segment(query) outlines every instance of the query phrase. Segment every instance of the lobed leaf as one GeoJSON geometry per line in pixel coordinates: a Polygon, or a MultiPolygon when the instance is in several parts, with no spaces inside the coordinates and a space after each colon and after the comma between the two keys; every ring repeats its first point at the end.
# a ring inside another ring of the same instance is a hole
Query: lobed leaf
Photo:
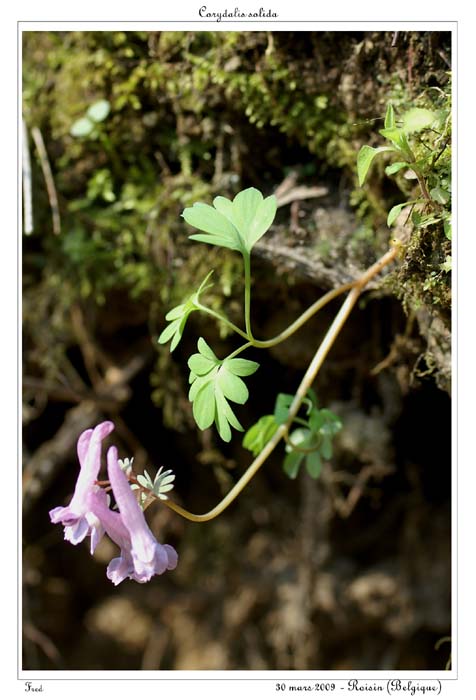
{"type": "Polygon", "coordinates": [[[311,478],[316,479],[319,477],[322,469],[322,462],[321,457],[318,450],[306,455],[306,469],[308,473],[311,478]]]}
{"type": "Polygon", "coordinates": [[[285,423],[288,418],[289,413],[289,409],[294,399],[293,395],[286,394],[278,394],[275,405],[274,413],[274,417],[277,423],[281,424],[285,423]]]}
{"type": "Polygon", "coordinates": [[[212,360],[198,353],[191,356],[188,361],[188,365],[190,369],[194,374],[198,376],[202,376],[208,374],[217,364],[215,360],[212,360]]]}
{"type": "Polygon", "coordinates": [[[277,206],[276,196],[272,195],[264,199],[260,191],[252,187],[244,190],[237,194],[232,201],[220,195],[213,200],[213,206],[201,203],[196,203],[191,207],[185,209],[182,216],[190,225],[206,233],[190,235],[191,239],[237,250],[243,253],[250,252],[253,246],[270,227],[275,217],[277,206]]]}
{"type": "Polygon", "coordinates": [[[182,215],[186,222],[198,229],[211,235],[194,234],[189,237],[192,239],[240,251],[243,251],[243,243],[235,226],[221,213],[211,206],[203,203],[195,203],[193,206],[185,209],[182,215]]]}
{"type": "Polygon", "coordinates": [[[233,201],[233,221],[238,229],[246,245],[247,250],[250,251],[255,243],[261,238],[271,225],[274,219],[277,208],[277,202],[276,197],[272,195],[263,200],[263,194],[254,188],[249,188],[236,195],[233,201]]]}
{"type": "Polygon", "coordinates": [[[193,402],[193,412],[194,418],[198,426],[201,430],[205,430],[211,426],[215,419],[215,394],[213,381],[211,380],[205,382],[198,392],[193,402]]]}
{"type": "Polygon", "coordinates": [[[225,442],[229,442],[231,439],[231,432],[230,425],[236,429],[242,431],[243,429],[240,423],[236,417],[219,386],[215,386],[216,415],[215,419],[215,423],[220,436],[225,442]]]}
{"type": "Polygon", "coordinates": [[[203,337],[200,337],[197,343],[198,349],[201,355],[210,360],[212,360],[217,363],[219,362],[218,358],[210,347],[206,342],[203,337]]]}
{"type": "Polygon", "coordinates": [[[279,427],[273,415],[264,415],[247,431],[243,439],[243,447],[249,450],[256,456],[261,452],[279,427]]]}
{"type": "Polygon", "coordinates": [[[230,426],[238,430],[244,430],[230,406],[228,400],[243,404],[248,400],[249,393],[245,383],[237,374],[241,373],[245,376],[255,371],[259,364],[239,358],[220,360],[202,337],[196,342],[199,352],[190,357],[188,363],[190,370],[189,380],[190,384],[189,398],[193,405],[193,414],[198,427],[203,430],[209,427],[214,422],[222,439],[227,442],[231,439],[231,431],[230,426]]]}
{"type": "Polygon", "coordinates": [[[248,376],[256,372],[259,367],[259,363],[248,360],[241,358],[233,358],[231,359],[226,359],[223,364],[234,374],[240,376],[248,376]]]}
{"type": "Polygon", "coordinates": [[[283,464],[283,468],[285,472],[291,479],[295,479],[298,474],[300,466],[305,457],[304,453],[292,452],[287,454],[284,460],[283,464]]]}
{"type": "Polygon", "coordinates": [[[170,321],[172,321],[178,319],[182,317],[186,309],[186,305],[184,304],[180,304],[172,309],[166,314],[165,319],[165,320],[170,321]]]}
{"type": "Polygon", "coordinates": [[[197,310],[199,301],[199,296],[209,285],[207,283],[213,271],[210,271],[197,291],[192,294],[185,302],[173,308],[166,314],[165,319],[170,322],[163,330],[158,339],[158,344],[166,344],[171,338],[172,340],[170,349],[171,353],[177,346],[181,339],[188,317],[192,312],[197,310]]]}
{"type": "Polygon", "coordinates": [[[214,373],[210,373],[210,374],[199,377],[193,373],[191,373],[190,380],[191,385],[188,398],[192,403],[195,399],[199,391],[210,381],[214,379],[214,373]]]}
{"type": "Polygon", "coordinates": [[[218,371],[216,380],[225,397],[237,403],[241,404],[245,404],[249,397],[249,392],[243,380],[233,374],[223,365],[218,371]]]}
{"type": "Polygon", "coordinates": [[[228,402],[225,398],[220,388],[221,387],[216,387],[216,393],[215,391],[217,405],[220,409],[220,411],[225,417],[232,426],[237,430],[242,431],[244,430],[228,402]]]}

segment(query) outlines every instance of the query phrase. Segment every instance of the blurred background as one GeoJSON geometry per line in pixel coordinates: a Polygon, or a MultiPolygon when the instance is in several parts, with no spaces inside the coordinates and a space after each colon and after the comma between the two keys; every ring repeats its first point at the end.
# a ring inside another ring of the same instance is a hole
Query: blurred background
{"type": "MultiPolygon", "coordinates": [[[[357,186],[355,158],[362,144],[383,145],[378,132],[389,101],[397,112],[416,106],[451,104],[451,35],[441,32],[23,32],[24,207],[23,256],[23,616],[24,646],[23,669],[328,670],[446,669],[451,655],[451,496],[450,327],[451,275],[440,267],[452,250],[439,225],[411,235],[398,263],[383,282],[374,281],[345,326],[314,386],[321,404],[336,412],[345,424],[336,441],[334,456],[315,482],[304,471],[293,482],[282,472],[283,448],[279,447],[239,498],[221,517],[204,524],[189,523],[163,506],[153,505],[146,513],[157,540],[172,544],[179,553],[179,567],[143,586],[129,580],[116,588],[106,579],[106,566],[117,550],[105,537],[92,558],[85,543],[75,547],[63,542],[63,529],[50,523],[48,510],[69,502],[77,476],[76,440],[82,431],[108,418],[117,426],[107,444],[117,444],[121,458],[134,456],[136,471],[163,466],[176,474],[175,500],[194,513],[210,510],[242,475],[252,458],[238,434],[226,445],[213,429],[201,432],[194,423],[188,398],[188,360],[202,334],[221,358],[238,345],[222,324],[192,313],[181,343],[173,353],[157,343],[166,312],[193,292],[211,268],[215,270],[206,302],[242,325],[242,268],[239,254],[187,240],[191,231],[180,216],[185,207],[251,186],[278,197],[277,221],[252,252],[253,320],[256,337],[269,338],[282,330],[323,293],[356,277],[388,249],[387,211],[412,193],[413,181],[385,176],[385,160],[376,163],[363,189],[357,186]]],[[[294,393],[339,302],[330,305],[283,345],[246,355],[261,367],[247,382],[252,399],[236,412],[245,429],[273,408],[277,392],[294,393]]],[[[450,143],[438,163],[450,169],[450,143]]]]}

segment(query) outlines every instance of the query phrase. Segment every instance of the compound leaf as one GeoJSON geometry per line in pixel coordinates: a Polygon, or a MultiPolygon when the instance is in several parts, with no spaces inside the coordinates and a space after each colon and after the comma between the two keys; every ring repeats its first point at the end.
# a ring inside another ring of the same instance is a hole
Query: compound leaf
{"type": "Polygon", "coordinates": [[[274,415],[264,415],[247,431],[243,439],[243,447],[249,450],[256,456],[261,452],[279,427],[275,419],[274,415]]]}
{"type": "Polygon", "coordinates": [[[250,374],[257,369],[258,364],[253,362],[236,358],[220,360],[202,337],[197,344],[199,352],[190,357],[188,363],[190,370],[189,382],[190,382],[189,398],[193,405],[193,414],[199,428],[203,430],[211,426],[214,421],[221,438],[227,442],[231,439],[231,431],[230,426],[238,430],[244,430],[227,401],[243,404],[247,401],[249,394],[245,382],[233,371],[235,367],[244,374],[250,374]],[[240,359],[238,364],[232,361],[240,359]]]}
{"type": "Polygon", "coordinates": [[[250,252],[253,246],[270,227],[275,217],[277,206],[276,196],[272,195],[264,199],[260,191],[252,187],[244,190],[237,194],[232,202],[223,196],[216,197],[213,201],[213,206],[201,203],[196,203],[191,207],[186,208],[182,215],[186,222],[205,233],[190,235],[191,239],[237,250],[243,253],[250,252]]]}
{"type": "Polygon", "coordinates": [[[170,350],[172,352],[177,346],[181,339],[189,314],[198,309],[199,298],[200,294],[209,286],[207,282],[213,271],[210,271],[200,286],[198,290],[191,295],[184,303],[180,304],[172,309],[166,314],[165,319],[170,322],[163,330],[158,339],[158,344],[165,344],[172,338],[170,350]]]}

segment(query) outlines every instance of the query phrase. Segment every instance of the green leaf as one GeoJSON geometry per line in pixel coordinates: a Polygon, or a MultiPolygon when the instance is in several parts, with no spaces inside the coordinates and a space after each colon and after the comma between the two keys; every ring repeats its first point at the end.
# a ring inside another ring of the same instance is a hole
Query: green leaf
{"type": "Polygon", "coordinates": [[[213,380],[215,374],[211,373],[200,377],[191,373],[190,379],[191,385],[188,398],[192,402],[194,402],[200,390],[208,383],[213,380]]]}
{"type": "Polygon", "coordinates": [[[215,360],[211,360],[198,353],[191,356],[188,361],[188,365],[191,371],[198,376],[202,376],[208,374],[217,364],[215,360]]]}
{"type": "Polygon", "coordinates": [[[236,429],[243,432],[243,428],[236,417],[221,390],[219,386],[215,386],[216,415],[215,419],[215,423],[221,438],[226,442],[229,442],[231,438],[231,434],[230,425],[236,429]]]}
{"type": "Polygon", "coordinates": [[[223,365],[218,371],[216,381],[226,398],[240,404],[245,404],[249,397],[248,389],[242,379],[232,374],[232,372],[223,365]]]}
{"type": "Polygon", "coordinates": [[[441,217],[432,213],[427,214],[423,214],[415,210],[412,215],[412,222],[416,228],[422,229],[434,224],[436,224],[441,221],[441,217]]]}
{"type": "Polygon", "coordinates": [[[321,472],[322,468],[322,464],[321,457],[317,450],[306,456],[306,469],[309,475],[314,479],[318,478],[321,472]]]}
{"type": "Polygon", "coordinates": [[[325,436],[320,447],[320,451],[324,459],[328,460],[332,458],[333,451],[331,438],[327,436],[326,438],[325,436]]]}
{"type": "Polygon", "coordinates": [[[170,321],[178,319],[182,317],[186,309],[186,305],[185,304],[181,304],[176,307],[175,307],[166,314],[165,319],[168,321],[170,321]]]}
{"type": "MultiPolygon", "coordinates": [[[[290,433],[288,442],[285,449],[287,454],[283,467],[291,478],[295,478],[302,460],[305,459],[306,468],[311,478],[318,478],[322,468],[322,459],[331,459],[333,451],[332,438],[342,429],[342,423],[339,417],[328,409],[318,409],[317,397],[314,391],[309,391],[307,395],[311,406],[307,419],[299,418],[300,425],[290,433]],[[302,425],[303,420],[307,420],[307,427],[302,425]]],[[[289,412],[289,405],[294,397],[282,393],[277,399],[275,413],[273,417],[275,425],[279,425],[275,417],[286,419],[289,412]]],[[[258,430],[250,435],[250,439],[259,437],[258,430]]]]}
{"type": "Polygon", "coordinates": [[[213,201],[214,207],[222,214],[231,221],[233,216],[233,202],[230,200],[222,196],[217,196],[213,201]]]}
{"type": "Polygon", "coordinates": [[[108,115],[110,111],[110,102],[104,99],[101,99],[89,107],[87,111],[87,115],[93,122],[98,123],[103,121],[108,115]]]}
{"type": "Polygon", "coordinates": [[[195,292],[183,303],[173,308],[166,314],[165,319],[170,322],[163,330],[158,339],[158,344],[165,344],[172,338],[170,350],[172,352],[177,346],[181,339],[189,314],[198,309],[199,299],[200,293],[210,286],[206,283],[213,271],[211,271],[200,285],[199,289],[195,292]]]}
{"type": "Polygon", "coordinates": [[[211,426],[215,419],[215,393],[213,381],[210,380],[204,384],[198,392],[193,404],[193,412],[194,418],[198,426],[201,430],[205,430],[211,426]]]}
{"type": "Polygon", "coordinates": [[[175,319],[163,330],[158,339],[158,344],[165,344],[172,338],[170,349],[171,353],[176,347],[181,339],[186,322],[189,314],[175,319]]]}
{"type": "Polygon", "coordinates": [[[182,215],[187,223],[202,231],[204,231],[210,235],[195,234],[190,236],[191,239],[243,252],[243,243],[235,226],[221,213],[209,205],[201,203],[195,203],[193,206],[185,209],[182,215]]]}
{"type": "Polygon", "coordinates": [[[436,202],[440,204],[445,205],[449,202],[450,198],[450,193],[441,187],[437,186],[430,190],[430,195],[432,199],[436,202]]]}
{"type": "Polygon", "coordinates": [[[164,328],[158,339],[159,344],[164,344],[168,342],[177,331],[180,325],[181,316],[174,319],[169,325],[164,328]]]}
{"type": "Polygon", "coordinates": [[[391,129],[379,131],[383,135],[395,145],[400,155],[404,157],[410,164],[416,162],[416,157],[412,150],[406,135],[403,129],[395,127],[391,129]]]}
{"type": "Polygon", "coordinates": [[[322,411],[314,408],[311,412],[308,419],[309,426],[310,430],[314,433],[318,432],[323,425],[325,421],[325,417],[322,415],[322,411]]]}
{"type": "Polygon", "coordinates": [[[74,122],[70,130],[70,134],[75,137],[83,137],[87,136],[91,134],[94,128],[94,124],[88,117],[83,117],[74,122]]]}
{"type": "Polygon", "coordinates": [[[231,431],[230,424],[226,416],[226,410],[225,406],[230,406],[225,402],[227,401],[218,394],[216,394],[216,403],[217,409],[215,417],[215,424],[219,434],[221,438],[224,442],[230,442],[232,434],[231,431]]]}
{"type": "Polygon", "coordinates": [[[213,283],[209,283],[208,281],[215,270],[211,270],[207,275],[200,285],[197,291],[191,298],[196,306],[198,304],[200,295],[204,293],[205,291],[213,286],[213,283]]]}
{"type": "Polygon", "coordinates": [[[452,233],[451,218],[446,218],[443,223],[444,231],[445,235],[448,240],[452,240],[452,233]]]}
{"type": "Polygon", "coordinates": [[[305,455],[302,453],[292,452],[287,454],[284,460],[283,464],[283,468],[285,472],[291,479],[295,479],[298,474],[300,465],[304,459],[305,455]]]}
{"type": "Polygon", "coordinates": [[[293,395],[284,394],[280,393],[277,397],[274,410],[274,415],[275,419],[278,424],[282,424],[286,422],[288,418],[289,413],[289,409],[294,399],[293,395]]]}
{"type": "Polygon", "coordinates": [[[189,383],[190,381],[189,399],[193,404],[193,414],[199,428],[204,429],[209,427],[214,421],[221,438],[227,442],[231,439],[231,431],[230,426],[242,432],[243,428],[229,405],[229,400],[239,404],[244,404],[249,396],[248,388],[242,379],[232,370],[236,367],[241,373],[250,374],[258,368],[257,363],[240,359],[240,363],[233,362],[236,358],[220,360],[203,338],[199,338],[197,345],[199,352],[190,357],[188,363],[190,370],[189,383]]]}
{"type": "Polygon", "coordinates": [[[322,434],[333,436],[342,429],[342,422],[340,418],[334,413],[328,409],[322,409],[321,414],[326,422],[321,430],[322,434]]]}
{"type": "Polygon", "coordinates": [[[248,376],[256,372],[259,367],[259,363],[244,359],[240,358],[233,358],[231,359],[226,359],[223,364],[234,374],[238,376],[248,376]]]}
{"type": "Polygon", "coordinates": [[[236,430],[243,431],[244,429],[241,425],[228,402],[224,396],[219,386],[217,386],[215,391],[217,407],[224,416],[228,421],[236,430]]]}
{"type": "Polygon", "coordinates": [[[390,165],[385,168],[385,173],[388,175],[392,175],[394,174],[403,168],[408,167],[409,164],[407,162],[403,162],[399,161],[401,162],[396,162],[390,165]]]}
{"type": "Polygon", "coordinates": [[[287,446],[287,450],[289,451],[293,449],[293,445],[297,447],[303,447],[305,448],[310,447],[312,440],[312,435],[311,431],[307,428],[299,427],[289,434],[289,439],[292,444],[287,446]]]}
{"type": "Polygon", "coordinates": [[[392,207],[388,214],[387,219],[387,226],[390,227],[395,221],[398,217],[401,211],[412,202],[405,202],[392,207]]]}
{"type": "Polygon", "coordinates": [[[254,244],[261,238],[271,225],[275,217],[277,206],[276,196],[272,195],[264,199],[260,191],[255,188],[248,188],[237,194],[232,202],[221,195],[213,200],[213,207],[202,203],[196,203],[190,208],[186,208],[182,215],[189,224],[210,235],[196,234],[190,236],[191,239],[230,248],[245,253],[250,252],[254,244]]]}
{"type": "Polygon", "coordinates": [[[438,114],[430,110],[421,108],[412,108],[403,114],[403,130],[406,134],[415,133],[423,130],[423,129],[431,127],[438,119],[438,114]]]}
{"type": "Polygon", "coordinates": [[[275,217],[277,206],[276,196],[272,195],[264,199],[260,191],[251,187],[237,194],[233,201],[233,222],[239,231],[242,238],[245,242],[247,250],[250,251],[255,243],[261,238],[271,225],[275,217]]]}
{"type": "Polygon", "coordinates": [[[203,337],[200,337],[197,344],[198,349],[200,354],[204,356],[204,357],[217,363],[219,362],[218,358],[210,347],[206,342],[203,337]]]}
{"type": "Polygon", "coordinates": [[[390,151],[395,150],[389,147],[382,147],[374,148],[367,145],[363,145],[360,150],[357,157],[357,171],[359,183],[359,187],[363,185],[371,165],[374,159],[380,152],[390,151]]]}
{"type": "Polygon", "coordinates": [[[251,451],[255,457],[262,451],[271,438],[272,438],[279,426],[276,422],[274,415],[263,415],[245,434],[243,440],[243,447],[251,451]]]}
{"type": "Polygon", "coordinates": [[[390,128],[395,126],[395,115],[393,106],[389,103],[387,107],[387,109],[384,122],[384,127],[386,128],[390,128]]]}
{"type": "Polygon", "coordinates": [[[380,134],[382,135],[394,145],[397,149],[409,162],[415,162],[415,157],[411,149],[404,131],[394,126],[395,127],[381,129],[380,134]]]}

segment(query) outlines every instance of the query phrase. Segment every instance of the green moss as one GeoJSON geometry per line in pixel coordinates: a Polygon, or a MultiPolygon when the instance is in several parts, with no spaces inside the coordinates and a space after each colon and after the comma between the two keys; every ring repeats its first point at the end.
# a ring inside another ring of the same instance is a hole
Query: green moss
{"type": "MultiPolygon", "coordinates": [[[[406,33],[395,50],[389,48],[387,38],[378,33],[264,32],[26,32],[23,36],[23,111],[28,127],[39,126],[45,141],[60,204],[61,235],[52,234],[49,201],[36,153],[32,144],[35,232],[24,244],[25,299],[48,298],[38,314],[26,314],[26,334],[42,338],[41,328],[53,317],[60,319],[48,341],[55,346],[55,334],[72,339],[68,310],[76,301],[94,308],[106,305],[118,289],[144,308],[146,317],[162,318],[169,307],[182,301],[213,267],[215,286],[209,293],[208,303],[217,310],[225,296],[227,312],[240,324],[242,282],[240,257],[188,242],[189,230],[179,215],[196,201],[211,201],[216,194],[228,196],[250,184],[270,193],[283,179],[289,169],[299,165],[303,182],[329,184],[332,191],[350,192],[350,202],[362,223],[350,242],[347,235],[328,243],[332,250],[349,244],[366,256],[382,245],[380,232],[390,206],[414,186],[399,175],[392,185],[384,174],[384,161],[377,167],[365,189],[356,190],[355,159],[360,145],[378,141],[378,118],[389,100],[403,109],[414,104],[418,94],[421,105],[450,102],[446,69],[432,67],[438,56],[435,45],[427,51],[431,33],[406,33]],[[79,138],[71,135],[71,126],[99,99],[108,100],[111,110],[92,135],[79,138]],[[411,43],[413,54],[413,84],[408,79],[408,53],[411,43]],[[426,80],[430,70],[434,87],[429,90],[426,80]]],[[[441,231],[429,229],[412,241],[406,253],[408,261],[394,285],[407,304],[430,303],[445,307],[449,302],[449,273],[442,268],[450,254],[449,243],[441,231]]],[[[451,155],[449,143],[437,161],[434,180],[449,186],[451,155]]],[[[443,34],[432,41],[447,42],[443,34]]]]}

